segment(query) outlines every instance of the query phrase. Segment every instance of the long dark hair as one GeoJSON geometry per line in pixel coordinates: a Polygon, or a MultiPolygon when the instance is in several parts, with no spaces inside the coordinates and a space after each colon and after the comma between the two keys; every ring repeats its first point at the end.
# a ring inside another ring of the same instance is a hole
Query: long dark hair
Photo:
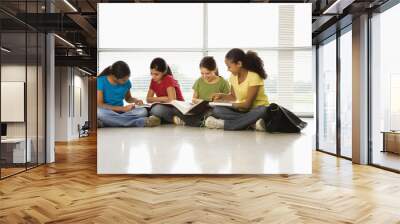
{"type": "Polygon", "coordinates": [[[232,61],[233,63],[237,63],[240,61],[242,62],[242,66],[246,69],[256,73],[263,79],[267,79],[267,73],[265,72],[263,60],[258,56],[256,52],[251,51],[247,51],[247,53],[246,53],[241,49],[237,48],[233,48],[235,49],[231,49],[226,55],[225,58],[228,60],[232,61]]]}
{"type": "Polygon", "coordinates": [[[202,67],[208,69],[210,71],[214,71],[215,69],[215,73],[218,77],[219,75],[219,74],[217,66],[215,59],[211,56],[208,56],[204,57],[201,61],[199,66],[200,68],[202,67]]]}
{"type": "Polygon", "coordinates": [[[127,76],[129,77],[131,72],[130,71],[128,64],[123,61],[118,61],[109,66],[101,72],[98,76],[107,76],[111,74],[115,76],[117,79],[121,79],[126,77],[127,76]]]}
{"type": "Polygon", "coordinates": [[[173,76],[172,72],[169,66],[163,58],[158,57],[153,59],[150,65],[150,69],[154,69],[158,71],[163,73],[165,75],[169,75],[173,76]]]}

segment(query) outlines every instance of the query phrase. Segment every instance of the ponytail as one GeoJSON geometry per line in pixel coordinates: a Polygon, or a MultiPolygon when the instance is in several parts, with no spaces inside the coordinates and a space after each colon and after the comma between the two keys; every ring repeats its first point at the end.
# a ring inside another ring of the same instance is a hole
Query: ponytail
{"type": "Polygon", "coordinates": [[[237,48],[233,48],[235,49],[231,49],[226,55],[225,58],[232,61],[233,63],[237,63],[241,60],[243,68],[256,73],[263,79],[267,79],[267,75],[264,68],[264,64],[262,59],[258,56],[256,52],[251,51],[247,51],[247,53],[246,53],[241,49],[237,48]]]}
{"type": "Polygon", "coordinates": [[[215,74],[218,76],[220,76],[218,70],[217,65],[215,59],[211,56],[207,56],[203,58],[200,63],[199,67],[201,67],[205,68],[210,71],[215,71],[215,74]]]}
{"type": "Polygon", "coordinates": [[[259,57],[257,53],[252,51],[247,51],[246,55],[245,68],[258,74],[262,79],[266,79],[268,77],[264,68],[264,64],[263,60],[259,57]]]}
{"type": "Polygon", "coordinates": [[[130,74],[130,69],[128,65],[128,64],[123,61],[117,61],[103,70],[98,76],[107,76],[111,74],[114,75],[117,79],[121,79],[126,77],[127,75],[129,78],[130,74]]]}
{"type": "Polygon", "coordinates": [[[173,76],[172,71],[170,67],[163,58],[154,58],[151,63],[150,65],[150,69],[154,69],[158,71],[163,73],[165,75],[169,75],[173,76]]]}
{"type": "Polygon", "coordinates": [[[167,74],[168,74],[172,76],[173,76],[172,72],[169,65],[167,65],[166,75],[167,74]]]}
{"type": "Polygon", "coordinates": [[[98,77],[105,76],[109,76],[107,75],[111,74],[111,66],[109,66],[103,70],[98,76],[98,77]]]}
{"type": "Polygon", "coordinates": [[[218,68],[215,70],[215,74],[218,76],[220,76],[218,69],[218,68]]]}

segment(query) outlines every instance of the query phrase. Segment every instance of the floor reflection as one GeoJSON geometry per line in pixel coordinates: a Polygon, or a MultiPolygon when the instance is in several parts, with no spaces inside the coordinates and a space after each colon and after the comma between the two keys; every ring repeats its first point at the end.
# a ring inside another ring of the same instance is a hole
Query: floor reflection
{"type": "Polygon", "coordinates": [[[301,134],[273,134],[250,131],[241,131],[237,132],[217,130],[212,130],[201,128],[178,127],[170,125],[153,128],[104,128],[98,130],[98,174],[105,174],[277,174],[281,173],[296,174],[311,173],[312,137],[308,131],[301,134]]]}

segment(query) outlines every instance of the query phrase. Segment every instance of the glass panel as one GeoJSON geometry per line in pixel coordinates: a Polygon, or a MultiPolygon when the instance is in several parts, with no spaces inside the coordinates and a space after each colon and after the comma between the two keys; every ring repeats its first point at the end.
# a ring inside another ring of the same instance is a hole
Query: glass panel
{"type": "Polygon", "coordinates": [[[26,152],[26,124],[24,118],[26,71],[26,35],[24,31],[19,33],[1,33],[1,46],[6,50],[1,50],[1,121],[4,126],[4,133],[2,133],[1,148],[1,154],[2,178],[25,170],[26,158],[30,159],[30,151],[26,152]]]}
{"type": "MultiPolygon", "coordinates": [[[[271,47],[278,47],[280,42],[279,38],[280,26],[280,21],[283,23],[287,22],[295,26],[287,26],[292,29],[294,35],[293,42],[289,46],[304,47],[310,47],[311,45],[311,14],[311,4],[231,4],[219,3],[221,4],[208,4],[208,47],[213,48],[225,48],[240,47],[244,48],[271,47]],[[283,17],[280,13],[280,7],[294,6],[292,14],[290,9],[284,9],[285,15],[289,15],[289,17],[283,17]],[[221,16],[221,12],[228,12],[231,16],[221,16]],[[258,25],[258,21],[262,21],[262,27],[258,25]],[[240,32],[237,31],[240,26],[240,32]]],[[[288,24],[282,24],[286,26],[288,24]]]]}
{"type": "Polygon", "coordinates": [[[279,15],[279,4],[244,4],[240,3],[236,4],[228,4],[220,3],[218,4],[208,4],[208,47],[213,48],[252,47],[278,47],[279,15]],[[263,21],[263,26],[253,25],[259,21],[263,21]],[[229,12],[229,16],[222,16],[227,14],[220,12],[229,12]],[[240,32],[237,31],[240,27],[240,32]]]}
{"type": "Polygon", "coordinates": [[[201,48],[203,44],[203,4],[150,4],[146,3],[142,4],[110,4],[104,3],[99,5],[98,17],[99,21],[98,26],[99,48],[201,48]]]}
{"type": "MultiPolygon", "coordinates": [[[[274,102],[284,106],[297,114],[308,115],[313,115],[313,99],[311,58],[312,54],[311,50],[298,50],[296,51],[257,51],[258,55],[263,59],[265,68],[268,75],[268,77],[265,82],[265,91],[269,98],[270,102],[274,102]],[[290,60],[290,64],[295,65],[289,70],[280,65],[285,63],[286,60],[290,60]],[[291,57],[284,57],[288,55],[291,57]],[[290,71],[285,73],[284,71],[290,71]]],[[[230,75],[225,64],[224,59],[226,52],[217,51],[209,51],[208,55],[213,56],[217,62],[220,74],[225,78],[228,79],[230,75]]]]}
{"type": "Polygon", "coordinates": [[[171,52],[99,52],[99,67],[100,71],[118,60],[123,60],[129,64],[131,71],[131,79],[133,87],[132,90],[132,95],[141,99],[145,99],[148,91],[150,80],[150,64],[153,58],[158,57],[164,58],[170,66],[174,76],[174,78],[178,80],[182,90],[185,100],[190,100],[192,97],[192,86],[195,80],[200,77],[199,65],[200,61],[203,56],[202,52],[187,52],[183,53],[171,52]]]}
{"type": "Polygon", "coordinates": [[[341,155],[351,158],[352,156],[352,34],[351,30],[340,37],[340,66],[341,70],[340,75],[341,75],[340,80],[340,109],[341,131],[341,155]]]}
{"type": "Polygon", "coordinates": [[[38,67],[37,69],[38,55],[37,57],[38,52],[37,45],[38,37],[36,32],[27,32],[27,44],[28,51],[27,60],[27,79],[26,83],[27,93],[26,98],[27,108],[26,106],[27,114],[27,137],[28,151],[30,148],[31,154],[27,153],[30,157],[27,164],[28,168],[33,167],[37,165],[37,152],[38,148],[37,137],[38,126],[37,113],[37,89],[37,79],[38,67]]]}
{"type": "Polygon", "coordinates": [[[372,163],[398,170],[400,170],[400,104],[398,98],[400,94],[400,64],[398,60],[398,52],[400,52],[400,33],[393,27],[397,27],[400,20],[400,5],[397,5],[392,8],[380,14],[376,15],[372,18],[372,78],[371,83],[372,87],[372,98],[371,102],[372,106],[371,118],[372,122],[372,163]],[[384,135],[382,132],[390,132],[393,131],[396,133],[388,133],[384,135]]]}
{"type": "Polygon", "coordinates": [[[311,45],[312,31],[311,29],[312,23],[308,22],[313,19],[311,19],[312,12],[311,11],[311,4],[307,4],[301,3],[303,4],[296,4],[295,7],[295,15],[294,22],[295,26],[294,31],[294,46],[298,47],[303,46],[309,47],[311,45]]]}
{"type": "Polygon", "coordinates": [[[333,153],[336,153],[336,41],[335,39],[325,44],[320,46],[318,50],[319,60],[317,63],[319,64],[318,81],[319,95],[318,93],[319,101],[318,109],[319,115],[318,123],[319,127],[318,139],[319,145],[319,149],[322,150],[333,153]]]}
{"type": "Polygon", "coordinates": [[[45,80],[45,62],[46,58],[45,45],[45,35],[40,33],[39,32],[38,39],[39,37],[38,48],[38,57],[39,61],[38,66],[38,119],[38,163],[41,164],[45,163],[45,80]]]}
{"type": "Polygon", "coordinates": [[[277,87],[281,89],[280,91],[287,91],[290,97],[286,106],[291,110],[295,112],[300,115],[313,115],[315,106],[314,105],[313,97],[314,88],[313,90],[312,65],[312,50],[305,50],[301,51],[294,51],[294,64],[293,77],[290,79],[281,81],[282,87],[286,87],[288,89],[277,87]]]}

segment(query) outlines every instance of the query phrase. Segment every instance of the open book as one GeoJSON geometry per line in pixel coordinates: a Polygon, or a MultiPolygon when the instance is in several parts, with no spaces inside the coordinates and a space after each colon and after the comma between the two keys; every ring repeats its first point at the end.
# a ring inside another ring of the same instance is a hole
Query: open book
{"type": "Polygon", "coordinates": [[[231,102],[209,102],[209,106],[213,107],[215,106],[219,106],[232,107],[233,105],[233,103],[231,102]]]}
{"type": "Polygon", "coordinates": [[[206,101],[202,100],[195,104],[191,102],[187,102],[175,100],[172,101],[168,103],[155,103],[149,104],[137,105],[134,107],[138,108],[143,107],[150,108],[155,105],[158,104],[170,105],[173,106],[183,114],[186,115],[194,114],[203,112],[205,110],[208,108],[208,101],[206,101]]]}

